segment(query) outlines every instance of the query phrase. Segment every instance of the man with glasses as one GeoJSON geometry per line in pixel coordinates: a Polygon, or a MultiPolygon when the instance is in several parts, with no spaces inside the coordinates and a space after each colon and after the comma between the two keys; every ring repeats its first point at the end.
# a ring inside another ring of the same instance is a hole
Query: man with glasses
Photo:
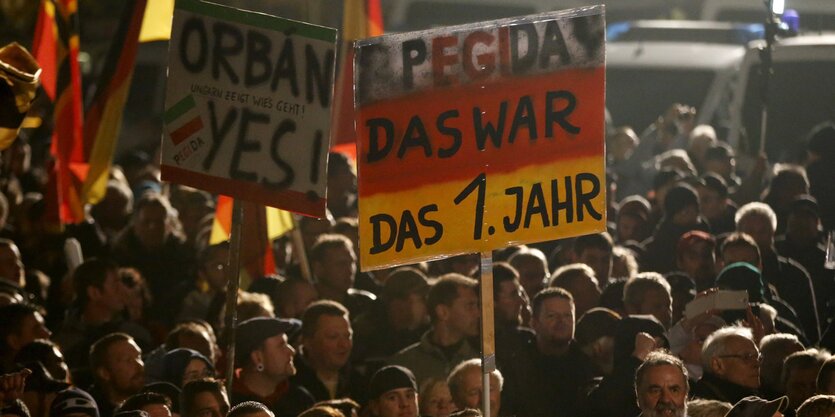
{"type": "Polygon", "coordinates": [[[760,383],[760,354],[750,329],[739,326],[729,326],[718,330],[711,334],[705,341],[702,351],[702,362],[704,373],[703,377],[693,386],[692,393],[694,397],[727,402],[734,404],[746,396],[757,395],[760,383]]]}

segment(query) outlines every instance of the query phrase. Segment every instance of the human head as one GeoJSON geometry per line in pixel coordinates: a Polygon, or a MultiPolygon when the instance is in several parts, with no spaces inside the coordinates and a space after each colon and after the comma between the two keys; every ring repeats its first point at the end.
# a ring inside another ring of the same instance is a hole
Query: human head
{"type": "Polygon", "coordinates": [[[616,220],[616,240],[621,244],[627,241],[632,240],[640,242],[644,240],[651,235],[651,229],[649,220],[651,209],[650,203],[644,197],[637,195],[633,195],[625,198],[621,201],[616,220]]]}
{"type": "Polygon", "coordinates": [[[279,383],[296,374],[296,369],[293,362],[295,351],[288,341],[288,335],[291,335],[301,327],[298,321],[272,318],[259,317],[246,320],[238,324],[236,331],[236,361],[243,369],[242,373],[251,373],[258,372],[275,383],[279,383]]]}
{"type": "Polygon", "coordinates": [[[775,171],[770,183],[764,200],[776,211],[782,212],[795,198],[809,192],[809,181],[805,170],[802,166],[790,164],[777,164],[774,168],[775,171]]]}
{"type": "Polygon", "coordinates": [[[736,262],[725,267],[719,274],[716,281],[716,286],[720,289],[728,290],[745,291],[748,293],[749,302],[765,302],[765,286],[762,279],[761,271],[752,265],[746,262],[736,262]]]}
{"type": "Polygon", "coordinates": [[[716,271],[716,263],[715,252],[716,242],[712,235],[701,231],[694,230],[686,233],[680,237],[676,249],[676,255],[677,265],[679,269],[687,274],[696,284],[697,289],[700,291],[713,287],[716,271]]]}
{"type": "Polygon", "coordinates": [[[835,413],[835,395],[816,395],[807,399],[797,410],[796,417],[832,417],[835,413]]]}
{"type": "Polygon", "coordinates": [[[787,240],[801,244],[807,244],[813,242],[817,242],[818,238],[820,222],[819,207],[816,199],[810,195],[799,195],[790,205],[787,215],[786,228],[785,232],[787,240]]]}
{"type": "Polygon", "coordinates": [[[119,412],[126,411],[140,410],[148,413],[150,417],[172,417],[172,405],[170,400],[161,394],[152,392],[142,392],[133,395],[123,402],[118,409],[119,412]]]}
{"type": "Polygon", "coordinates": [[[616,129],[614,133],[610,134],[607,138],[607,152],[610,160],[614,162],[621,161],[629,159],[640,142],[640,139],[632,128],[628,126],[623,126],[616,129]]]}
{"type": "Polygon", "coordinates": [[[456,408],[446,380],[442,379],[429,378],[422,383],[419,395],[419,407],[420,415],[430,417],[448,417],[451,412],[456,408]]]}
{"type": "Polygon", "coordinates": [[[180,388],[186,383],[192,380],[214,376],[214,365],[210,360],[200,353],[194,350],[186,348],[177,348],[167,352],[164,357],[164,381],[172,384],[180,388]]]}
{"type": "Polygon", "coordinates": [[[599,307],[589,310],[579,318],[576,325],[575,338],[579,347],[595,364],[604,375],[610,374],[614,367],[614,337],[618,322],[622,319],[619,314],[607,308],[599,307]]]}
{"type": "Polygon", "coordinates": [[[794,410],[807,399],[814,395],[816,391],[816,380],[823,363],[831,357],[830,352],[811,348],[806,350],[793,353],[786,358],[784,362],[781,376],[781,380],[786,394],[789,399],[789,407],[794,410]]]}
{"type": "Polygon", "coordinates": [[[575,321],[575,310],[572,294],[561,288],[551,287],[541,291],[533,300],[533,313],[530,326],[536,331],[537,344],[541,350],[557,350],[567,348],[569,343],[574,339],[575,321]]]}
{"type": "MultiPolygon", "coordinates": [[[[454,403],[459,409],[470,408],[481,408],[483,393],[481,363],[481,359],[471,359],[460,363],[451,371],[447,381],[454,403]]],[[[490,417],[498,417],[501,404],[500,399],[503,382],[503,378],[500,372],[495,368],[490,374],[490,417]]]]}
{"type": "Polygon", "coordinates": [[[330,211],[326,209],[326,215],[322,218],[316,218],[305,216],[300,216],[298,224],[299,229],[302,235],[304,245],[306,250],[310,251],[317,240],[321,235],[331,233],[335,222],[334,218],[330,211]]]}
{"type": "Polygon", "coordinates": [[[229,402],[225,388],[220,380],[208,378],[204,378],[187,382],[183,387],[180,396],[180,411],[182,417],[225,417],[229,410],[229,402]]]}
{"type": "Polygon", "coordinates": [[[274,413],[266,406],[260,402],[252,401],[245,401],[234,406],[225,417],[276,417],[274,413]]]}
{"type": "Polygon", "coordinates": [[[706,400],[704,399],[696,398],[687,402],[687,412],[690,417],[724,417],[727,412],[731,409],[732,405],[726,402],[715,400],[706,400]]]}
{"type": "Polygon", "coordinates": [[[118,275],[118,267],[113,261],[97,258],[90,258],[78,266],[73,272],[72,279],[74,290],[79,308],[86,309],[91,304],[97,309],[104,309],[111,317],[124,309],[124,292],[123,285],[118,275]]]}
{"type": "Polygon", "coordinates": [[[189,348],[201,353],[205,357],[214,365],[218,354],[218,350],[216,337],[212,328],[208,323],[199,321],[187,321],[176,325],[166,336],[165,345],[166,349],[171,350],[179,348],[189,348]]]}
{"type": "Polygon", "coordinates": [[[314,301],[319,297],[316,287],[309,281],[300,276],[292,275],[283,281],[278,287],[277,294],[278,305],[275,306],[277,316],[285,319],[300,318],[304,310],[314,301]]]}
{"type": "Polygon", "coordinates": [[[575,316],[580,317],[587,311],[599,305],[601,292],[594,270],[584,263],[577,263],[563,266],[557,269],[551,276],[549,286],[562,288],[571,293],[575,307],[575,316]]]}
{"type": "Polygon", "coordinates": [[[223,291],[227,285],[226,268],[229,258],[229,241],[207,246],[200,252],[198,259],[198,277],[206,282],[211,289],[215,291],[223,291]]]}
{"type": "Polygon", "coordinates": [[[705,124],[700,124],[693,128],[689,136],[688,147],[687,151],[693,160],[700,168],[704,166],[706,152],[718,142],[716,132],[712,126],[705,124]]]}
{"type": "Polygon", "coordinates": [[[673,271],[664,275],[665,279],[671,287],[672,309],[672,323],[676,323],[683,318],[685,308],[687,304],[695,298],[696,294],[696,286],[692,278],[688,275],[680,271],[673,271]]]}
{"type": "Polygon", "coordinates": [[[723,242],[720,249],[720,265],[723,266],[738,262],[746,262],[758,268],[762,267],[761,258],[761,252],[757,244],[751,236],[745,233],[736,232],[729,234],[723,242]]]}
{"type": "Polygon", "coordinates": [[[320,288],[326,288],[341,294],[345,293],[353,286],[357,265],[353,245],[349,239],[342,235],[334,234],[325,234],[318,237],[310,253],[310,260],[312,271],[320,288]]]}
{"type": "Polygon", "coordinates": [[[705,373],[710,373],[723,380],[751,389],[758,389],[760,384],[760,355],[757,347],[753,340],[753,336],[750,329],[738,326],[729,326],[718,330],[707,338],[702,349],[702,365],[705,373]]]}
{"type": "Polygon", "coordinates": [[[823,364],[819,372],[816,382],[816,387],[818,394],[835,395],[835,357],[831,357],[823,364]]]}
{"type": "Polygon", "coordinates": [[[706,173],[701,178],[700,184],[697,189],[699,194],[701,214],[709,221],[718,221],[725,213],[728,206],[728,200],[729,192],[728,187],[724,179],[716,173],[706,173]]]}
{"type": "Polygon", "coordinates": [[[99,412],[97,404],[91,395],[85,391],[75,387],[70,387],[58,393],[52,402],[49,413],[49,417],[99,417],[99,412]]]}
{"type": "Polygon", "coordinates": [[[656,170],[661,170],[671,168],[682,172],[687,176],[696,176],[696,169],[690,157],[684,149],[670,149],[655,156],[655,166],[656,170]]]}
{"type": "Polygon", "coordinates": [[[609,283],[603,290],[605,292],[606,288],[613,283],[618,280],[631,278],[638,273],[638,265],[635,253],[633,250],[623,246],[618,245],[613,248],[613,259],[612,276],[609,283]]]}
{"type": "Polygon", "coordinates": [[[131,216],[133,209],[133,203],[134,195],[130,188],[124,183],[118,180],[112,179],[107,182],[106,191],[103,199],[90,208],[90,213],[94,220],[101,226],[103,230],[114,231],[119,231],[126,225],[131,216]]]}
{"type": "Polygon", "coordinates": [[[265,294],[246,291],[239,291],[236,310],[238,319],[242,321],[258,317],[275,317],[274,307],[269,296],[265,294]]]}
{"type": "Polygon", "coordinates": [[[386,366],[374,373],[370,382],[368,392],[371,415],[375,417],[418,417],[418,396],[415,378],[411,371],[401,366],[386,366]]]}
{"type": "Polygon", "coordinates": [[[144,385],[145,380],[144,363],[141,356],[142,352],[131,336],[124,333],[111,333],[97,340],[90,348],[90,366],[97,384],[107,392],[111,400],[116,399],[121,400],[139,392],[144,385]]]}
{"type": "Polygon", "coordinates": [[[664,213],[665,218],[674,224],[680,226],[694,226],[698,224],[698,220],[700,209],[698,195],[695,189],[691,186],[685,183],[679,183],[672,187],[667,193],[663,201],[664,213]]]}
{"type": "Polygon", "coordinates": [[[519,274],[520,283],[531,300],[544,286],[549,271],[547,257],[539,250],[534,248],[524,247],[511,256],[508,260],[512,267],[516,269],[519,274]]]}
{"type": "Polygon", "coordinates": [[[427,305],[433,326],[443,326],[451,333],[460,338],[476,336],[479,331],[480,312],[478,306],[477,281],[459,274],[450,273],[440,277],[428,292],[427,305]]]}
{"type": "Polygon", "coordinates": [[[168,238],[177,230],[179,221],[174,214],[174,210],[169,201],[168,198],[156,192],[145,192],[136,203],[133,214],[132,223],[132,230],[142,247],[151,250],[157,250],[161,249],[168,238]]]}
{"type": "Polygon", "coordinates": [[[494,307],[494,316],[497,326],[519,326],[522,322],[522,310],[525,306],[524,291],[519,281],[519,274],[511,265],[505,262],[496,262],[493,267],[494,307]]]}
{"type": "Polygon", "coordinates": [[[600,287],[605,287],[611,275],[613,259],[613,249],[614,245],[612,237],[606,232],[601,233],[585,235],[578,237],[573,244],[573,249],[576,262],[586,264],[594,270],[594,275],[597,279],[600,287]]]}
{"type": "Polygon", "coordinates": [[[731,179],[735,174],[735,167],[736,163],[734,149],[729,145],[722,142],[718,142],[706,151],[705,158],[705,171],[715,173],[727,180],[731,179]]]}
{"type": "Polygon", "coordinates": [[[625,285],[623,293],[624,306],[626,310],[627,314],[649,314],[655,317],[667,328],[671,327],[672,313],[672,299],[670,286],[664,278],[660,274],[653,272],[643,272],[628,280],[625,285]]]}
{"type": "Polygon", "coordinates": [[[391,325],[396,329],[402,329],[411,330],[416,329],[428,323],[427,294],[430,287],[428,279],[424,273],[416,268],[406,267],[396,269],[390,273],[383,286],[380,296],[381,301],[386,307],[386,315],[391,325]]]}
{"type": "Polygon", "coordinates": [[[774,235],[777,228],[777,218],[775,213],[769,205],[759,202],[751,202],[740,207],[735,215],[736,230],[749,235],[753,238],[761,252],[766,253],[771,253],[774,241],[774,235]]]}
{"type": "Polygon", "coordinates": [[[668,416],[683,417],[687,416],[687,399],[689,391],[689,386],[687,370],[681,360],[672,355],[659,351],[655,351],[650,353],[636,371],[635,381],[634,385],[639,407],[644,417],[653,417],[668,416]]]}
{"type": "Polygon", "coordinates": [[[760,375],[761,386],[769,389],[775,392],[785,392],[781,382],[781,378],[783,363],[788,356],[793,353],[803,351],[804,347],[796,335],[785,333],[776,333],[764,336],[760,343],[759,347],[762,358],[760,375]]]}
{"type": "Polygon", "coordinates": [[[303,354],[314,370],[337,372],[347,364],[353,345],[353,332],[350,322],[349,311],[339,303],[329,300],[320,300],[311,304],[302,315],[301,340],[303,354]]]}
{"type": "Polygon", "coordinates": [[[0,238],[0,280],[5,280],[10,282],[21,288],[25,286],[25,272],[20,252],[16,244],[12,240],[4,238],[0,238]]]}
{"type": "Polygon", "coordinates": [[[25,303],[14,303],[9,305],[0,306],[0,317],[2,317],[3,324],[0,328],[0,362],[7,365],[23,347],[37,339],[47,339],[52,333],[46,328],[41,311],[37,306],[25,303]]]}

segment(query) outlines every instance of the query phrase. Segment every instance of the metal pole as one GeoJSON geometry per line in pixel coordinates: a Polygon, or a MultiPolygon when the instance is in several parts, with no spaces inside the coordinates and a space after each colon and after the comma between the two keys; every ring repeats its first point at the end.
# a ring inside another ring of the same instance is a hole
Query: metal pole
{"type": "Polygon", "coordinates": [[[237,315],[236,311],[238,291],[240,280],[240,247],[242,230],[243,214],[243,202],[237,199],[233,199],[232,227],[230,241],[230,249],[227,267],[227,277],[225,327],[227,339],[226,362],[227,360],[226,377],[226,385],[227,395],[231,396],[234,376],[235,365],[235,336],[237,315]]]}
{"type": "Polygon", "coordinates": [[[492,251],[481,252],[481,281],[480,290],[481,312],[482,370],[482,385],[483,389],[482,402],[482,410],[485,417],[490,417],[490,383],[491,373],[496,370],[495,343],[493,285],[493,272],[492,251]]]}
{"type": "Polygon", "coordinates": [[[764,49],[760,50],[760,54],[762,79],[761,92],[761,119],[759,149],[759,154],[764,153],[766,148],[767,121],[768,117],[768,100],[770,79],[773,69],[773,61],[772,59],[773,49],[778,27],[778,23],[773,12],[773,0],[766,0],[767,14],[767,20],[765,26],[765,37],[766,45],[764,49]]]}

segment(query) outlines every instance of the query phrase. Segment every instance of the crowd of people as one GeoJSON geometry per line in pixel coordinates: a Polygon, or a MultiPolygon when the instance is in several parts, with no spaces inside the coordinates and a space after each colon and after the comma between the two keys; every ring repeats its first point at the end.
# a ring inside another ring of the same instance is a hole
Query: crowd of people
{"type": "Polygon", "coordinates": [[[275,274],[245,277],[238,296],[234,360],[221,349],[230,340],[225,328],[229,243],[208,244],[216,199],[203,191],[160,181],[157,159],[138,150],[121,159],[112,171],[105,198],[88,209],[85,221],[55,231],[48,222],[44,157],[22,137],[3,153],[0,201],[0,396],[3,417],[315,417],[414,417],[481,416],[482,402],[489,402],[489,417],[820,416],[835,416],[835,298],[835,266],[826,263],[826,235],[835,229],[835,124],[824,124],[807,136],[808,159],[792,164],[772,164],[762,155],[744,171],[737,168],[735,151],[707,125],[694,126],[694,108],[675,104],[640,136],[628,127],[612,128],[607,137],[608,232],[494,250],[495,369],[489,375],[489,399],[482,398],[480,257],[469,255],[369,272],[359,272],[356,176],[351,158],[334,152],[328,160],[328,217],[298,219],[299,246],[287,235],[270,243],[275,274]]]}

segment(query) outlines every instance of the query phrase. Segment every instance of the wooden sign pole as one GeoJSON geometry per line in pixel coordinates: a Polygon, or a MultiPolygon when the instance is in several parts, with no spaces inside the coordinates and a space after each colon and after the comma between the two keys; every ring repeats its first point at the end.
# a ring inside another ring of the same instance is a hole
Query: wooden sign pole
{"type": "Polygon", "coordinates": [[[235,340],[237,313],[236,311],[238,292],[240,281],[240,250],[243,216],[243,201],[234,198],[233,203],[232,225],[231,232],[229,257],[227,267],[227,287],[226,294],[225,331],[227,339],[226,352],[226,384],[227,394],[231,397],[235,366],[235,340]]]}
{"type": "Polygon", "coordinates": [[[494,311],[493,264],[491,251],[481,252],[481,275],[480,296],[481,312],[482,376],[483,391],[482,400],[482,404],[483,416],[490,417],[490,381],[492,372],[496,370],[495,340],[494,319],[494,311]]]}

